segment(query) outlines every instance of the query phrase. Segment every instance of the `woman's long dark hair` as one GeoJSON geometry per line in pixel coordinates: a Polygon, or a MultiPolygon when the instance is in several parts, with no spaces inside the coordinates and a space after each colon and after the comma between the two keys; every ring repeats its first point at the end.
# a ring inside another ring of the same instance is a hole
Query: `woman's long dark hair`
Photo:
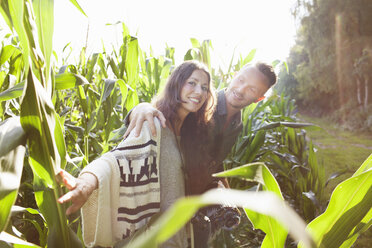
{"type": "Polygon", "coordinates": [[[182,102],[180,96],[182,87],[183,87],[187,80],[192,74],[196,70],[201,70],[205,72],[208,78],[208,93],[206,101],[198,111],[194,113],[189,113],[194,116],[195,116],[195,120],[198,125],[204,126],[211,120],[214,110],[216,99],[213,85],[211,81],[211,77],[209,72],[206,66],[195,60],[186,61],[181,64],[172,72],[170,76],[163,92],[160,96],[155,99],[154,106],[162,112],[167,121],[174,125],[178,119],[177,111],[180,106],[182,102]]]}
{"type": "Polygon", "coordinates": [[[178,119],[178,115],[177,111],[182,103],[180,95],[183,86],[195,70],[201,70],[205,72],[208,77],[208,93],[206,101],[198,111],[189,113],[185,119],[181,127],[181,149],[183,156],[186,193],[189,194],[195,194],[199,192],[199,188],[204,188],[204,185],[197,185],[199,179],[205,176],[192,176],[196,173],[201,173],[200,175],[208,176],[208,169],[204,166],[200,164],[206,159],[202,156],[209,154],[206,149],[208,147],[203,144],[207,144],[208,134],[208,128],[215,110],[216,100],[215,91],[211,81],[211,76],[206,66],[197,61],[185,61],[174,70],[170,76],[163,92],[154,102],[154,106],[163,113],[164,116],[171,126],[174,126],[178,119]],[[189,189],[191,185],[195,185],[198,190],[189,189]],[[192,178],[193,180],[188,180],[192,178]]]}

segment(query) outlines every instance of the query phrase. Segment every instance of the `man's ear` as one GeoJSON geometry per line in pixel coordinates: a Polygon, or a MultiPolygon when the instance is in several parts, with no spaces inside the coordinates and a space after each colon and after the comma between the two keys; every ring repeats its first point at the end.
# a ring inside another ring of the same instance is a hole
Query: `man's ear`
{"type": "Polygon", "coordinates": [[[254,102],[256,103],[266,98],[264,97],[266,96],[263,96],[259,98],[254,102]]]}

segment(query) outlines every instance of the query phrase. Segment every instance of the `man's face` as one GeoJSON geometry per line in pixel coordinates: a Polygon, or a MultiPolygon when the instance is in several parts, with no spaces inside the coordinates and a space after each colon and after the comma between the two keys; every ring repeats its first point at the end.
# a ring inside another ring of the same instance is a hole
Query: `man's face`
{"type": "Polygon", "coordinates": [[[267,77],[256,68],[252,66],[253,67],[248,67],[241,70],[236,74],[228,86],[225,93],[226,99],[226,103],[231,107],[235,109],[239,110],[251,104],[251,103],[259,101],[262,98],[269,88],[268,85],[268,81],[267,77]]]}

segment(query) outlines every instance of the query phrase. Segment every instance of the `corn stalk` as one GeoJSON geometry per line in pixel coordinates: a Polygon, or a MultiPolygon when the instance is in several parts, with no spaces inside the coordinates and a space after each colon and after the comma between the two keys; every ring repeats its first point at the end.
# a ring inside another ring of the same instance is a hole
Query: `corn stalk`
{"type": "MultiPolygon", "coordinates": [[[[55,176],[65,165],[65,146],[62,129],[57,115],[51,100],[53,90],[54,77],[52,73],[50,58],[52,51],[54,0],[36,0],[32,2],[28,0],[13,0],[11,1],[1,1],[1,13],[12,31],[16,32],[19,38],[22,52],[24,75],[26,75],[21,102],[20,122],[27,138],[27,144],[29,155],[29,162],[32,168],[34,176],[34,188],[35,198],[40,210],[45,218],[48,225],[48,247],[81,247],[81,243],[69,227],[65,213],[65,208],[57,202],[62,192],[55,176]]],[[[2,221],[2,232],[7,221],[2,221]]],[[[14,202],[8,201],[7,206],[11,206],[14,202]]],[[[9,219],[8,215],[2,219],[9,219]]]]}

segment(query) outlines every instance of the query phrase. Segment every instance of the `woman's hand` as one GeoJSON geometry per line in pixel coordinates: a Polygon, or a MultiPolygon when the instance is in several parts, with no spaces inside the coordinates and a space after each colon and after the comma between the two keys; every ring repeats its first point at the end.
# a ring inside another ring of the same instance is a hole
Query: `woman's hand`
{"type": "Polygon", "coordinates": [[[94,190],[98,188],[98,182],[97,177],[90,173],[85,173],[81,174],[78,178],[73,177],[72,175],[62,169],[59,174],[60,178],[68,189],[70,190],[69,192],[59,198],[58,201],[61,204],[68,202],[72,203],[66,211],[66,215],[69,215],[79,210],[85,203],[94,190]]]}
{"type": "Polygon", "coordinates": [[[156,136],[156,128],[154,123],[154,119],[156,116],[160,120],[161,124],[165,129],[166,125],[166,120],[163,114],[158,110],[148,103],[140,103],[133,109],[129,117],[129,121],[130,121],[129,125],[123,137],[126,138],[133,129],[135,129],[135,136],[138,137],[140,133],[142,128],[143,122],[147,120],[153,136],[156,136]]]}

